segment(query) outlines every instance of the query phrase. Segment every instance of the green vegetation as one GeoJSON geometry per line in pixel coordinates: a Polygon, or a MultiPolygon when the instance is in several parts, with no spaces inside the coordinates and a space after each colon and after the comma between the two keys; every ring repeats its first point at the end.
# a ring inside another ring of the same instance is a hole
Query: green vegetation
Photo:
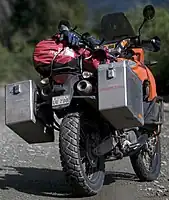
{"type": "Polygon", "coordinates": [[[0,37],[1,41],[0,46],[0,78],[1,82],[10,82],[18,80],[22,80],[26,78],[33,78],[35,79],[38,75],[34,69],[32,61],[32,56],[35,44],[42,39],[46,38],[56,33],[59,20],[62,19],[67,19],[74,24],[71,25],[77,25],[82,31],[86,20],[86,12],[87,10],[81,0],[63,0],[57,1],[53,0],[47,1],[49,0],[16,0],[16,2],[13,6],[14,11],[9,22],[7,22],[3,28],[0,33],[0,37]]]}
{"type": "MultiPolygon", "coordinates": [[[[81,0],[57,0],[59,1],[51,0],[17,0],[13,6],[14,13],[9,20],[0,31],[0,66],[0,78],[1,82],[9,82],[17,80],[21,80],[27,78],[36,78],[38,75],[34,69],[32,61],[32,57],[34,46],[38,41],[54,34],[57,30],[58,21],[61,19],[67,19],[73,23],[72,25],[78,25],[81,31],[90,31],[96,35],[99,33],[98,25],[101,13],[106,13],[101,11],[97,12],[94,18],[92,28],[85,29],[87,17],[87,9],[81,0]]],[[[169,8],[164,8],[156,7],[156,16],[152,21],[146,24],[142,30],[142,36],[150,38],[156,35],[160,37],[162,42],[161,51],[157,53],[147,53],[145,58],[149,59],[158,60],[158,65],[153,70],[153,71],[161,85],[167,91],[169,87],[169,58],[168,54],[169,48],[169,8]]],[[[134,10],[129,10],[126,14],[129,18],[135,30],[137,31],[142,20],[142,13],[143,5],[134,10]]],[[[112,11],[108,10],[108,12],[114,12],[114,10],[112,11]]]]}
{"type": "MultiPolygon", "coordinates": [[[[169,10],[168,8],[164,8],[156,7],[156,15],[154,19],[146,24],[143,28],[141,34],[142,32],[142,38],[153,38],[151,37],[156,36],[160,37],[161,41],[161,48],[160,52],[156,53],[152,53],[146,52],[146,59],[150,60],[154,60],[158,61],[158,64],[152,69],[154,74],[155,75],[159,90],[160,93],[164,93],[168,91],[169,91],[169,31],[168,33],[169,27],[169,10]]],[[[142,7],[141,7],[136,10],[131,11],[127,13],[127,15],[136,31],[137,31],[142,20],[142,7]]]]}

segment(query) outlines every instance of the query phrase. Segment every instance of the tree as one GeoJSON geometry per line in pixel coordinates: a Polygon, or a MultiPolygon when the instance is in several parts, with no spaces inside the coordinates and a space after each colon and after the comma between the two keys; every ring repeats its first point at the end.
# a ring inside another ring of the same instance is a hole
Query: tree
{"type": "Polygon", "coordinates": [[[53,0],[47,1],[49,0],[17,0],[13,6],[14,10],[13,14],[11,18],[11,26],[10,31],[11,35],[15,34],[17,32],[24,36],[25,40],[30,43],[35,43],[40,40],[50,35],[54,34],[57,30],[57,26],[60,19],[66,19],[72,21],[82,29],[85,22],[86,11],[85,6],[82,2],[81,0],[71,0],[73,1],[65,0],[58,0],[60,1],[53,0]]]}
{"type": "MultiPolygon", "coordinates": [[[[157,66],[153,69],[153,72],[156,78],[157,85],[158,87],[158,91],[160,94],[164,94],[168,93],[169,89],[169,58],[168,54],[169,50],[169,32],[168,34],[169,26],[168,22],[169,20],[169,10],[166,6],[166,8],[160,7],[156,7],[156,15],[154,19],[146,24],[145,25],[142,30],[142,38],[153,38],[151,37],[156,36],[160,37],[161,41],[161,48],[160,52],[156,53],[151,53],[147,52],[146,55],[146,59],[153,60],[157,60],[158,62],[157,66]]],[[[127,15],[131,22],[135,30],[137,31],[141,23],[143,18],[142,16],[142,12],[143,6],[141,9],[140,7],[135,10],[131,10],[131,11],[127,13],[127,15]]]]}
{"type": "Polygon", "coordinates": [[[0,32],[1,40],[3,40],[2,45],[0,43],[0,49],[1,55],[0,59],[1,67],[0,71],[1,71],[0,77],[2,82],[7,81],[7,82],[11,81],[20,80],[27,78],[31,78],[35,79],[38,75],[33,66],[32,57],[33,52],[35,44],[42,39],[44,39],[56,33],[59,20],[66,19],[71,21],[76,25],[82,30],[84,29],[86,18],[86,14],[87,10],[85,6],[81,0],[49,0],[15,0],[13,6],[13,13],[9,21],[9,24],[2,28],[3,31],[0,32]]]}

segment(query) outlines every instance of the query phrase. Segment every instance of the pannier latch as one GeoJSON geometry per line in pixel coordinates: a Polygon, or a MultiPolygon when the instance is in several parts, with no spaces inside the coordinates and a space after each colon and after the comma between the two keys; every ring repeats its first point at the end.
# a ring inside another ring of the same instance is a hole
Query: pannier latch
{"type": "Polygon", "coordinates": [[[114,64],[110,64],[107,71],[107,79],[111,79],[116,77],[116,70],[113,65],[114,64]]]}
{"type": "Polygon", "coordinates": [[[21,91],[20,85],[14,85],[12,91],[13,95],[16,95],[20,93],[21,91]]]}

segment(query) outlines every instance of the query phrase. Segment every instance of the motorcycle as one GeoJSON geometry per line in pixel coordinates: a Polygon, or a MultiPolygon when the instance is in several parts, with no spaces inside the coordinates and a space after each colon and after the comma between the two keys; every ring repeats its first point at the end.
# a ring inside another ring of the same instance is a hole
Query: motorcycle
{"type": "Polygon", "coordinates": [[[84,56],[79,56],[78,61],[78,65],[74,66],[65,65],[64,67],[60,68],[51,69],[51,78],[43,78],[40,83],[36,84],[31,80],[6,85],[6,116],[5,121],[7,126],[14,131],[21,137],[30,144],[37,143],[54,142],[54,130],[59,130],[59,146],[61,163],[69,183],[72,187],[74,193],[82,195],[95,195],[100,191],[104,183],[105,173],[105,163],[111,161],[119,160],[125,157],[130,157],[131,163],[136,174],[141,181],[151,181],[156,180],[159,175],[161,163],[160,135],[164,117],[163,104],[163,99],[156,95],[156,87],[154,77],[148,67],[157,63],[149,62],[146,67],[144,59],[144,48],[148,48],[154,51],[158,51],[159,38],[155,37],[149,40],[141,40],[140,31],[144,23],[153,18],[155,14],[154,8],[150,5],[144,8],[143,12],[144,20],[139,30],[139,36],[135,35],[131,26],[128,20],[123,13],[115,13],[104,15],[101,22],[102,30],[102,35],[105,40],[99,45],[93,45],[85,34],[80,34],[75,31],[73,31],[81,37],[81,48],[86,49],[94,54],[102,54],[104,58],[100,61],[98,68],[94,71],[86,71],[83,64],[84,56]],[[110,62],[105,62],[108,57],[110,62]],[[60,124],[56,118],[61,120],[60,124]]]}

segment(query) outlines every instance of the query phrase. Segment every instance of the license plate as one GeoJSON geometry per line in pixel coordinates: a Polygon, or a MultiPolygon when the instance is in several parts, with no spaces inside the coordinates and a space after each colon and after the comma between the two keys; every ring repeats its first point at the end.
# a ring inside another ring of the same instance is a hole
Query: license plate
{"type": "Polygon", "coordinates": [[[63,105],[69,104],[70,102],[70,95],[66,95],[62,96],[57,96],[52,98],[52,107],[63,105]]]}

